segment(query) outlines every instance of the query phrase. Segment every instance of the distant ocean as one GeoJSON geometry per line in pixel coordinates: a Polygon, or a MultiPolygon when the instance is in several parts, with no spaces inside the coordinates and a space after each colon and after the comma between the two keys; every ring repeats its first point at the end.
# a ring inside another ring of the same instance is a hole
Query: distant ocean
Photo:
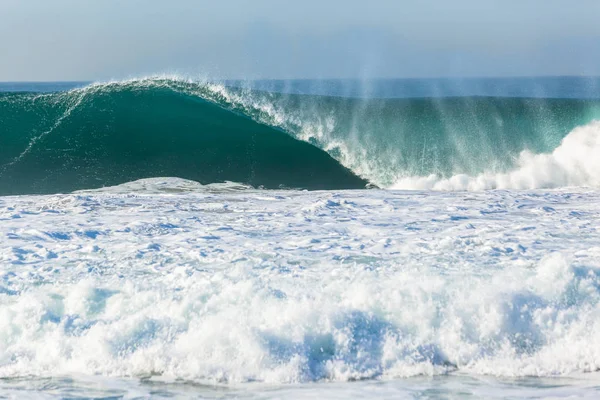
{"type": "Polygon", "coordinates": [[[337,398],[360,397],[393,398],[598,398],[600,389],[600,78],[573,77],[477,79],[210,81],[171,76],[160,76],[110,82],[0,83],[0,398],[337,398]]]}

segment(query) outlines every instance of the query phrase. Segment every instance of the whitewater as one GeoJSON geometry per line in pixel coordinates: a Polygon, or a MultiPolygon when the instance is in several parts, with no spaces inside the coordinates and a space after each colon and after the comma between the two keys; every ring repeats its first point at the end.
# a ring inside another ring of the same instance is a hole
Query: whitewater
{"type": "Polygon", "coordinates": [[[598,398],[600,383],[600,139],[599,105],[596,99],[576,95],[539,98],[476,92],[468,96],[364,98],[334,92],[318,93],[298,84],[285,92],[268,87],[245,87],[161,77],[69,87],[51,92],[10,90],[0,96],[0,316],[0,398],[336,398],[598,398]]]}
{"type": "Polygon", "coordinates": [[[12,386],[22,387],[22,379],[49,379],[50,393],[60,393],[60,380],[75,376],[129,378],[113,384],[117,393],[152,393],[152,382],[195,382],[203,390],[266,390],[275,397],[307,395],[302,384],[319,383],[325,389],[337,388],[339,397],[360,389],[362,384],[328,387],[328,383],[369,380],[381,382],[393,393],[409,396],[419,385],[436,386],[436,381],[414,381],[415,377],[449,377],[447,392],[479,393],[489,386],[509,385],[517,392],[532,384],[523,377],[564,377],[541,392],[552,395],[573,384],[579,390],[597,384],[600,357],[600,249],[598,245],[599,195],[593,191],[518,192],[502,191],[472,193],[357,191],[329,192],[262,191],[231,184],[205,187],[175,179],[152,179],[95,192],[35,197],[0,197],[2,286],[0,296],[1,376],[0,392],[11,393],[12,386]]]}

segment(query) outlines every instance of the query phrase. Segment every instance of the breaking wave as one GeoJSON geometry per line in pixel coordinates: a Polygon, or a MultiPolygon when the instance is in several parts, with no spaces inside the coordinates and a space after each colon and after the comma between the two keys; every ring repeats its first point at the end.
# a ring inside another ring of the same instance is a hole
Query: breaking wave
{"type": "Polygon", "coordinates": [[[591,99],[565,99],[478,97],[370,99],[278,93],[170,77],[156,77],[94,84],[85,87],[56,93],[0,93],[0,194],[51,193],[106,187],[145,178],[172,176],[208,184],[229,181],[264,188],[347,189],[363,188],[370,185],[396,189],[472,190],[502,188],[553,188],[567,186],[598,186],[598,164],[593,156],[598,146],[600,101],[591,99]]]}

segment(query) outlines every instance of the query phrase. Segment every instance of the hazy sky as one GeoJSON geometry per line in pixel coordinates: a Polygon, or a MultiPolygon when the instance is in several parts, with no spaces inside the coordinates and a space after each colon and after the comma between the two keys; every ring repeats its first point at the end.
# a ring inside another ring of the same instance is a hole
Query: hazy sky
{"type": "Polygon", "coordinates": [[[564,75],[600,75],[600,0],[236,0],[0,0],[0,81],[57,80],[86,80],[119,78],[164,73],[174,73],[215,78],[339,78],[564,75]]]}

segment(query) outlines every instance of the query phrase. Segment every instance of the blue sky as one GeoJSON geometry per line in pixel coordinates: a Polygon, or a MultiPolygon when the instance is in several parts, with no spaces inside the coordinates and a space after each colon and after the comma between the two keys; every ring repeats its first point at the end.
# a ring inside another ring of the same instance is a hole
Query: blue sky
{"type": "Polygon", "coordinates": [[[586,75],[600,75],[600,0],[458,0],[454,1],[410,0],[210,0],[0,0],[0,81],[111,79],[162,73],[175,73],[213,78],[354,78],[476,76],[586,75]]]}

